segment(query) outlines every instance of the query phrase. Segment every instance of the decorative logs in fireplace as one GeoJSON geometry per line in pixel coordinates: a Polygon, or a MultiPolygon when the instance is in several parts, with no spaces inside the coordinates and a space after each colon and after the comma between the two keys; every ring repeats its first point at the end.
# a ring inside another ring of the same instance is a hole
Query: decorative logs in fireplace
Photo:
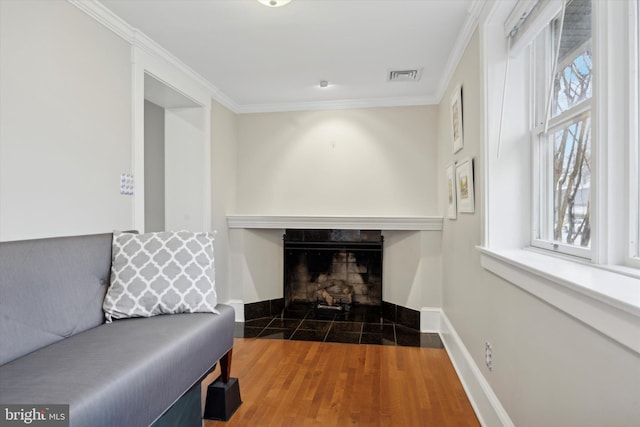
{"type": "Polygon", "coordinates": [[[348,311],[355,305],[382,307],[382,272],[383,238],[380,230],[309,230],[287,229],[283,237],[284,245],[284,288],[285,308],[294,303],[306,303],[319,310],[326,310],[339,312],[348,311]]]}

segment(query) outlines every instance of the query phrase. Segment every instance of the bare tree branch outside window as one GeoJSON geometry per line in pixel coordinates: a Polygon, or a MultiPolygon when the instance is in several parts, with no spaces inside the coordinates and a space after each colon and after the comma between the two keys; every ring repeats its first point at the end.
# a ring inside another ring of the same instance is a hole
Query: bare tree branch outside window
{"type": "Polygon", "coordinates": [[[590,1],[574,0],[568,5],[560,50],[559,66],[553,82],[554,86],[552,116],[560,119],[560,124],[551,130],[548,139],[553,150],[553,241],[585,247],[590,246],[591,230],[590,222],[591,152],[591,117],[589,101],[592,95],[592,63],[590,18],[591,14],[590,1]]]}

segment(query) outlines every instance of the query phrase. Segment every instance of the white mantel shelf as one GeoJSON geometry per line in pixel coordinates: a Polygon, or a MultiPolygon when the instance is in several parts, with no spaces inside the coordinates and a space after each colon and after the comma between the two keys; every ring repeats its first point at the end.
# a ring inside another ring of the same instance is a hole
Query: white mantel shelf
{"type": "Polygon", "coordinates": [[[345,216],[303,216],[255,215],[227,215],[227,224],[229,228],[261,229],[351,229],[427,231],[442,231],[443,217],[429,217],[367,217],[345,216]]]}

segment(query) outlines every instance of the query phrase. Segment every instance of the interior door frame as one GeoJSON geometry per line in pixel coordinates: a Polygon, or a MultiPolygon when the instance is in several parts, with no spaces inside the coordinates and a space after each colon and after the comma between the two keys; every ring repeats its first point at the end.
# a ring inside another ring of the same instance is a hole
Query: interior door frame
{"type": "Polygon", "coordinates": [[[202,133],[202,144],[203,150],[201,159],[203,163],[202,218],[201,231],[210,231],[212,227],[211,195],[211,98],[209,90],[186,72],[168,61],[150,53],[134,44],[132,48],[132,109],[133,113],[132,128],[132,169],[135,179],[135,190],[133,206],[132,221],[134,229],[140,232],[145,232],[144,172],[144,113],[145,91],[145,75],[153,78],[167,87],[192,101],[201,108],[203,128],[202,133]]]}

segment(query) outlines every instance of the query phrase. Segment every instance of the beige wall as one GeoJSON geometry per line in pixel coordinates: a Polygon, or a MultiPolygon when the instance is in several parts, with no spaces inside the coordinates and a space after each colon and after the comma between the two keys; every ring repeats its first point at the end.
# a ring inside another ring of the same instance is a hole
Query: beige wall
{"type": "Polygon", "coordinates": [[[481,214],[484,193],[480,115],[481,103],[479,74],[480,66],[480,42],[475,34],[453,76],[440,106],[438,166],[440,206],[445,206],[446,200],[443,183],[446,165],[453,160],[469,156],[476,161],[476,214],[458,214],[458,220],[444,220],[442,245],[443,273],[443,310],[516,426],[619,426],[636,425],[640,417],[640,356],[614,342],[569,316],[483,269],[475,245],[480,244],[482,227],[481,214]],[[451,155],[448,110],[453,87],[459,83],[464,84],[464,114],[465,148],[455,155],[451,155]],[[489,341],[493,348],[493,370],[489,372],[484,363],[484,341],[489,341]]]}
{"type": "Polygon", "coordinates": [[[104,232],[132,228],[132,197],[119,194],[120,173],[132,173],[131,143],[131,64],[129,44],[69,3],[60,1],[0,1],[0,191],[0,240],[6,240],[104,232]]]}
{"type": "MultiPolygon", "coordinates": [[[[437,108],[432,106],[342,110],[237,115],[238,132],[237,213],[242,214],[390,216],[425,216],[438,214],[436,191],[436,150],[437,108]]],[[[383,300],[418,310],[423,306],[441,306],[441,287],[440,232],[413,232],[385,231],[385,256],[383,287],[383,300]]],[[[233,287],[232,298],[248,303],[282,297],[282,230],[233,230],[231,234],[233,287]]]]}
{"type": "Polygon", "coordinates": [[[236,165],[237,161],[236,148],[237,137],[236,122],[236,115],[225,107],[215,101],[212,101],[211,116],[211,171],[212,183],[211,187],[212,193],[212,229],[217,231],[215,243],[216,285],[219,301],[224,302],[232,298],[231,289],[236,281],[230,277],[230,266],[231,250],[228,230],[226,220],[226,215],[234,212],[236,193],[236,165]]]}
{"type": "MultiPolygon", "coordinates": [[[[470,42],[447,89],[440,105],[438,165],[439,173],[439,183],[438,188],[440,204],[444,208],[447,202],[446,185],[446,167],[449,163],[467,158],[474,158],[475,196],[475,214],[459,213],[455,220],[445,218],[443,225],[442,253],[443,259],[443,300],[446,313],[473,356],[480,356],[479,350],[484,350],[484,333],[468,332],[468,329],[475,329],[486,325],[486,313],[484,309],[489,303],[487,292],[478,283],[478,276],[484,272],[480,269],[479,254],[474,247],[481,244],[481,216],[484,187],[482,180],[482,171],[480,139],[480,94],[478,37],[476,33],[470,42]],[[463,114],[464,148],[452,155],[450,103],[455,86],[460,84],[463,88],[463,114]]],[[[483,358],[478,358],[475,363],[484,366],[483,358]]]]}
{"type": "MultiPolygon", "coordinates": [[[[457,68],[440,106],[237,115],[214,102],[211,109],[212,227],[218,230],[216,245],[216,281],[221,302],[236,298],[246,303],[281,297],[281,230],[226,230],[226,214],[443,215],[445,206],[444,177],[447,163],[469,156],[476,160],[476,214],[460,214],[456,220],[445,219],[443,232],[386,232],[385,300],[418,309],[422,306],[441,306],[516,426],[634,426],[640,417],[640,356],[502,279],[483,270],[475,246],[481,243],[484,186],[481,139],[480,42],[476,33],[457,68]],[[463,83],[465,146],[461,153],[451,154],[449,103],[454,85],[463,83]],[[494,370],[484,368],[484,341],[492,343],[494,370]]],[[[0,240],[100,232],[132,228],[132,197],[118,195],[119,174],[131,171],[131,72],[130,45],[65,1],[0,1],[0,240]]]]}
{"type": "Polygon", "coordinates": [[[437,214],[435,186],[436,176],[436,127],[437,109],[432,106],[423,106],[259,114],[238,115],[238,188],[237,211],[242,214],[413,216],[437,214]]]}
{"type": "Polygon", "coordinates": [[[240,301],[244,304],[274,299],[283,298],[283,248],[282,237],[285,230],[259,229],[232,229],[230,233],[231,255],[231,273],[232,281],[230,289],[231,299],[240,301]]]}
{"type": "Polygon", "coordinates": [[[384,248],[383,283],[383,300],[392,303],[416,310],[426,307],[442,307],[442,283],[441,272],[442,268],[441,247],[441,232],[429,231],[416,232],[404,231],[383,231],[385,239],[384,248]]]}
{"type": "MultiPolygon", "coordinates": [[[[426,307],[440,307],[442,302],[441,295],[441,258],[440,253],[441,233],[436,231],[384,231],[383,300],[392,303],[416,310],[426,307]]],[[[230,299],[241,300],[246,303],[283,298],[283,247],[282,239],[285,229],[273,230],[247,230],[235,229],[230,231],[232,264],[230,299]]]]}
{"type": "Polygon", "coordinates": [[[165,225],[165,109],[149,101],[144,101],[144,162],[145,168],[144,180],[145,190],[144,194],[145,200],[145,232],[165,231],[165,225]]]}

